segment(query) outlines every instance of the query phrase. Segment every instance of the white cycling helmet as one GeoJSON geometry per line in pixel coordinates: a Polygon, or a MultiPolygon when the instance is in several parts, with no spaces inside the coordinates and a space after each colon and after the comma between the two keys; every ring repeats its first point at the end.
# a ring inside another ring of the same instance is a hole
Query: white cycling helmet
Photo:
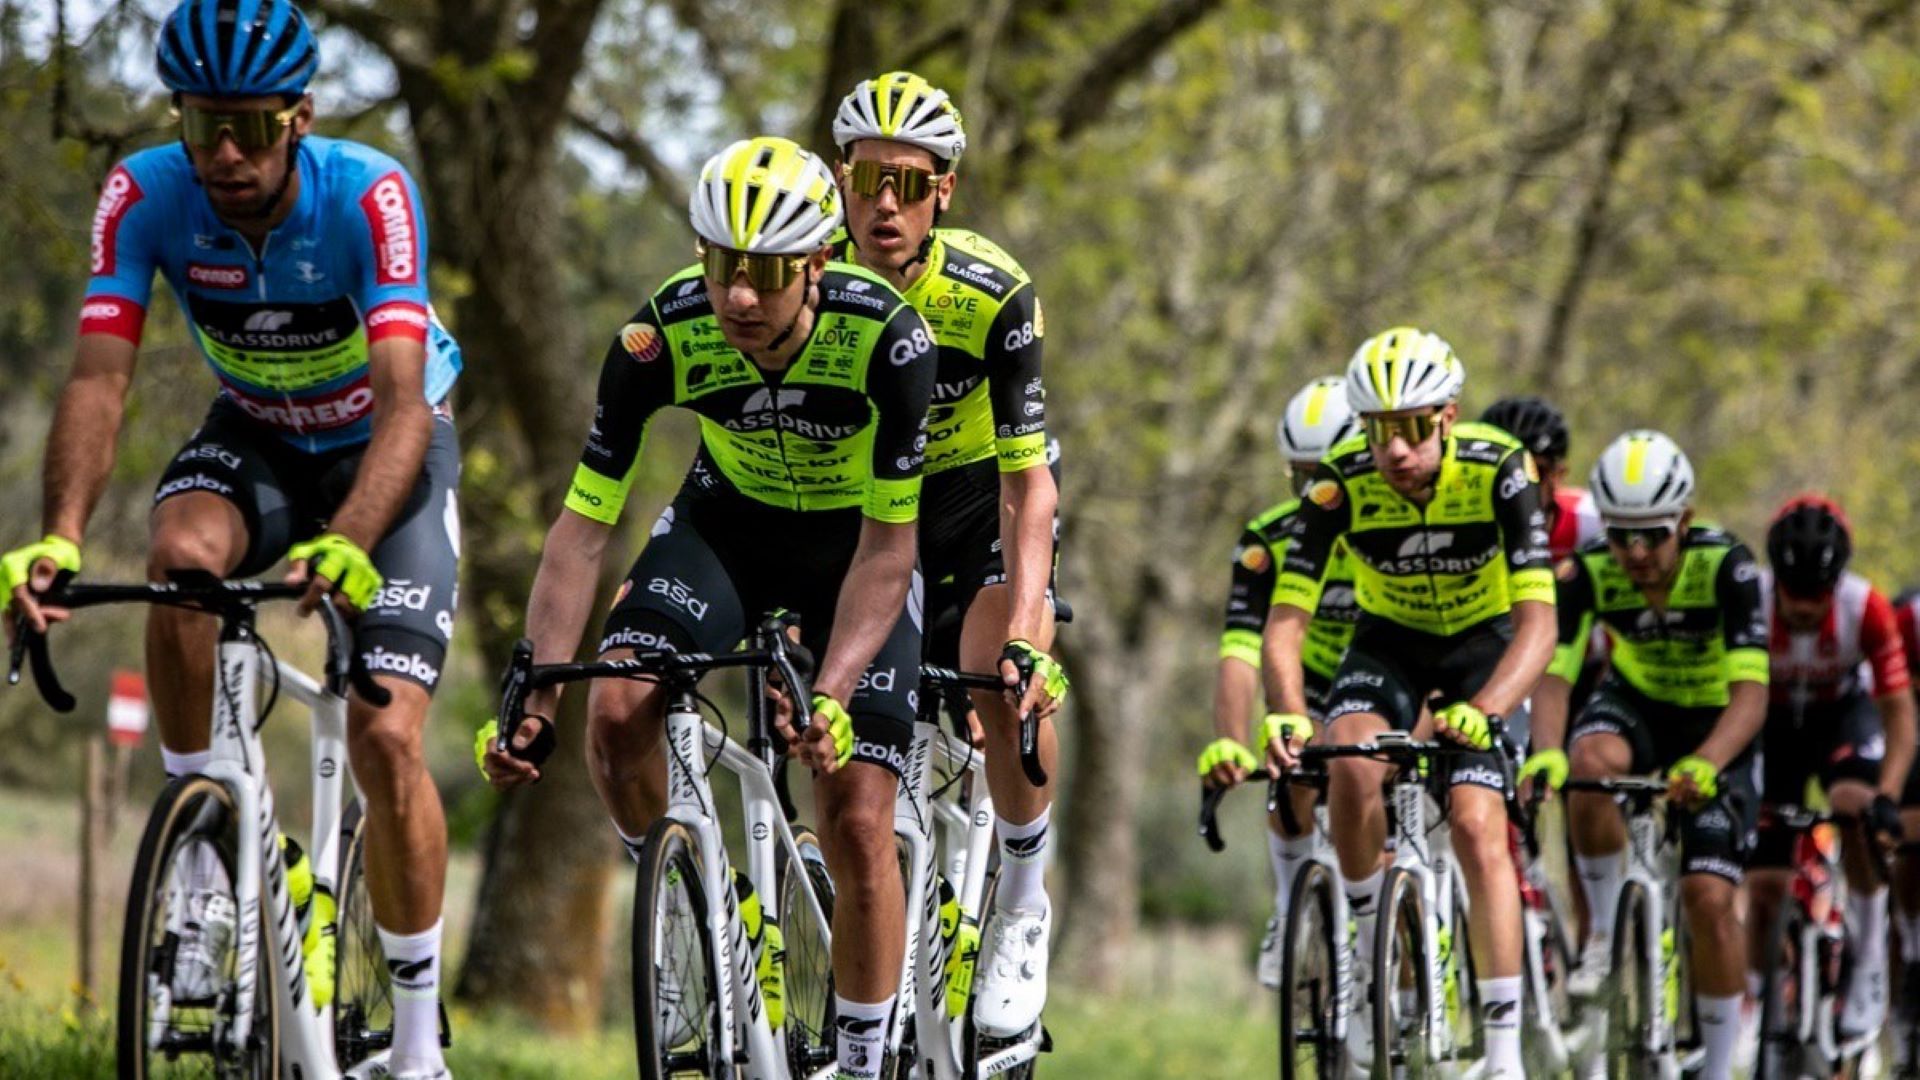
{"type": "Polygon", "coordinates": [[[1590,490],[1600,514],[1607,520],[1675,520],[1690,506],[1695,477],[1687,456],[1671,438],[1657,431],[1641,429],[1622,433],[1603,450],[1590,475],[1590,490]]]}
{"type": "Polygon", "coordinates": [[[1436,335],[1409,327],[1398,327],[1378,334],[1361,345],[1350,360],[1346,375],[1348,405],[1357,413],[1377,413],[1446,405],[1457,398],[1464,384],[1465,370],[1448,343],[1436,335]]]}
{"type": "Polygon", "coordinates": [[[788,139],[765,136],[733,143],[705,163],[689,197],[692,228],[706,243],[738,251],[759,254],[810,254],[823,246],[842,221],[842,208],[831,171],[824,161],[788,139]]]}
{"type": "Polygon", "coordinates": [[[947,93],[932,86],[923,78],[909,71],[894,71],[858,83],[841,103],[832,124],[835,143],[844,152],[849,145],[860,139],[884,139],[913,145],[946,162],[948,171],[956,167],[967,143],[961,115],[947,93]]]}
{"type": "Polygon", "coordinates": [[[1282,456],[1291,464],[1314,464],[1336,443],[1353,434],[1357,427],[1357,418],[1348,405],[1345,377],[1325,376],[1313,380],[1290,400],[1277,427],[1277,439],[1282,456]]]}

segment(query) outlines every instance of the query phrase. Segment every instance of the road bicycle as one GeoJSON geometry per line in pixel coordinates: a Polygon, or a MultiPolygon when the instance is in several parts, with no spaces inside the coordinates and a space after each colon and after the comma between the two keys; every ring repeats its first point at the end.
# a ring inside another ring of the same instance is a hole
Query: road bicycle
{"type": "Polygon", "coordinates": [[[534,665],[530,641],[518,643],[502,683],[500,746],[511,746],[527,694],[538,689],[603,677],[658,682],[666,693],[667,810],[646,832],[634,902],[632,931],[634,1012],[640,1076],[645,1080],[684,1077],[753,1080],[830,1080],[836,1071],[831,960],[832,884],[815,834],[794,826],[775,778],[778,760],[767,685],[768,671],[776,672],[794,701],[810,700],[811,656],[788,637],[791,619],[772,615],[757,627],[744,650],[726,654],[643,652],[625,660],[534,665]],[[699,693],[699,682],[708,672],[734,667],[747,670],[749,688],[745,745],[705,719],[703,705],[724,723],[724,715],[699,693]],[[739,781],[745,832],[745,872],[737,873],[730,858],[710,773],[717,768],[739,781]],[[760,934],[754,935],[748,917],[757,909],[760,934]]]}
{"type": "MultiPolygon", "coordinates": [[[[218,1076],[330,1078],[376,1072],[383,1067],[391,1042],[391,989],[363,879],[364,828],[358,802],[346,792],[346,690],[379,708],[391,697],[351,660],[351,632],[329,599],[319,609],[329,638],[325,678],[317,681],[273,655],[254,627],[259,605],[303,597],[307,586],[217,579],[209,574],[179,573],[166,583],[116,584],[57,583],[41,602],[72,609],[114,604],[163,605],[204,612],[220,619],[209,763],[203,771],[172,779],[158,797],[139,844],[129,891],[120,961],[116,1039],[120,1075],[139,1078],[211,1071],[218,1076]],[[334,1000],[316,1008],[308,987],[300,926],[278,840],[282,833],[259,732],[281,696],[308,708],[312,725],[312,828],[309,845],[315,892],[338,892],[340,913],[334,1000]],[[185,986],[179,976],[185,922],[221,906],[232,916],[229,941],[203,929],[202,948],[212,948],[213,985],[185,986]],[[258,699],[263,680],[269,691],[264,708],[258,699]]],[[[41,695],[57,712],[71,712],[76,701],[59,683],[44,636],[19,621],[11,651],[8,682],[15,685],[27,660],[41,695]]]]}

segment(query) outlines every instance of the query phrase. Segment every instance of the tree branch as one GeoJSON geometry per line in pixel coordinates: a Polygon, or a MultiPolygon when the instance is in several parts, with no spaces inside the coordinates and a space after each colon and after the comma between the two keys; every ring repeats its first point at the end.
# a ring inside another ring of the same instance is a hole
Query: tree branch
{"type": "Polygon", "coordinates": [[[858,79],[875,74],[878,52],[871,21],[872,10],[865,0],[839,0],[835,7],[821,83],[807,130],[810,147],[819,148],[833,146],[832,121],[841,99],[858,79]]]}
{"type": "Polygon", "coordinates": [[[1633,136],[1636,115],[1631,88],[1618,109],[1604,145],[1598,171],[1576,222],[1571,258],[1549,309],[1547,324],[1531,363],[1535,379],[1552,390],[1558,390],[1566,345],[1595,262],[1605,229],[1610,199],[1619,170],[1633,136]]]}
{"type": "Polygon", "coordinates": [[[750,128],[757,132],[765,126],[761,112],[754,104],[754,96],[746,85],[746,78],[729,59],[741,50],[728,48],[723,35],[714,26],[704,0],[670,0],[669,6],[682,26],[693,34],[706,58],[709,69],[718,80],[726,100],[744,112],[750,128]]]}
{"type": "Polygon", "coordinates": [[[346,0],[306,0],[307,11],[320,15],[326,23],[347,29],[387,56],[395,65],[424,70],[429,61],[417,46],[407,41],[406,29],[396,18],[382,11],[346,0]]]}
{"type": "Polygon", "coordinates": [[[536,5],[538,16],[530,43],[535,59],[534,72],[514,96],[520,107],[531,111],[528,130],[550,129],[564,116],[572,86],[585,61],[586,47],[602,5],[602,0],[542,0],[536,5]]]}
{"type": "Polygon", "coordinates": [[[688,195],[675,173],[658,155],[652,146],[631,129],[589,116],[576,108],[569,116],[574,127],[622,155],[629,165],[646,176],[649,186],[668,204],[678,207],[686,205],[688,195]]]}

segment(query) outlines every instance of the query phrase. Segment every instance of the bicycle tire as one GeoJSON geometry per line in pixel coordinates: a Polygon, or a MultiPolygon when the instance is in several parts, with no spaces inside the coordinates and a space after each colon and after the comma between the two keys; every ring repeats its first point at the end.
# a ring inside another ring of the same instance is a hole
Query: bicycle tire
{"type": "MultiPolygon", "coordinates": [[[[166,928],[175,860],[190,840],[210,844],[231,883],[237,858],[240,825],[231,796],[223,784],[198,774],[171,780],[157,799],[142,835],[131,879],[121,947],[116,1035],[118,1075],[136,1080],[202,1075],[270,1080],[278,1075],[278,1016],[271,979],[271,928],[266,922],[267,903],[261,904],[260,955],[252,1025],[248,1043],[235,1057],[217,1056],[211,1025],[221,1004],[184,1011],[207,1016],[207,1032],[179,1031],[177,1014],[164,1021],[163,1043],[172,1049],[149,1047],[156,993],[172,975],[172,960],[179,936],[166,928]]],[[[230,951],[221,967],[228,969],[236,959],[230,951]]]]}
{"type": "Polygon", "coordinates": [[[785,1028],[790,1070],[797,1076],[805,1076],[834,1062],[834,1001],[830,951],[827,947],[834,902],[834,890],[817,837],[805,829],[796,831],[793,837],[800,856],[798,869],[783,843],[776,846],[776,875],[778,880],[780,921],[785,953],[775,961],[783,965],[786,996],[785,1028]],[[806,874],[829,925],[819,926],[798,885],[800,874],[806,874]]]}
{"type": "Polygon", "coordinates": [[[1425,932],[1425,906],[1418,879],[1404,867],[1389,867],[1380,890],[1372,973],[1373,1075],[1381,1080],[1401,1075],[1412,1077],[1427,1075],[1431,1062],[1427,1061],[1432,1009],[1432,982],[1425,932]],[[1410,996],[1411,1009],[1401,1009],[1402,995],[1410,996]]]}
{"type": "MultiPolygon", "coordinates": [[[[1554,1051],[1543,1042],[1542,1028],[1563,1033],[1575,1024],[1575,1012],[1566,982],[1572,963],[1563,929],[1558,926],[1558,912],[1550,903],[1540,912],[1543,922],[1537,939],[1524,942],[1527,960],[1523,968],[1523,1052],[1526,1056],[1529,1076],[1554,1071],[1554,1051]],[[1544,1014],[1539,1004],[1543,999],[1545,1003],[1544,1014]]],[[[1565,1054],[1564,1044],[1559,1052],[1565,1054]]]]}
{"type": "Polygon", "coordinates": [[[1631,880],[1622,886],[1615,922],[1607,1030],[1606,1073],[1613,1080],[1641,1080],[1655,1074],[1655,1055],[1648,1050],[1655,1009],[1661,1007],[1656,990],[1649,985],[1656,968],[1655,958],[1647,955],[1646,944],[1651,936],[1644,925],[1649,917],[1649,898],[1643,884],[1631,880]]]}
{"type": "Polygon", "coordinates": [[[639,1076],[644,1080],[694,1077],[719,1080],[733,1075],[733,1064],[720,1059],[718,987],[714,983],[714,950],[707,922],[709,898],[704,893],[701,856],[695,836],[683,823],[662,817],[649,828],[643,848],[634,902],[632,931],[634,1015],[639,1076]],[[661,975],[672,972],[672,983],[663,988],[661,975]]]}
{"type": "Polygon", "coordinates": [[[1454,875],[1454,924],[1452,931],[1451,956],[1453,960],[1451,975],[1457,1010],[1453,1017],[1452,1046],[1452,1060],[1474,1060],[1484,1056],[1484,1034],[1482,1018],[1482,1006],[1473,956],[1470,918],[1461,917],[1469,909],[1464,877],[1454,875]]]}
{"type": "MultiPolygon", "coordinates": [[[[964,1019],[963,1038],[963,1076],[977,1075],[978,1063],[998,1050],[1023,1040],[1024,1036],[1011,1040],[999,1040],[980,1034],[974,1022],[974,1011],[978,996],[970,995],[964,1019]]],[[[986,948],[985,925],[994,910],[1000,874],[1000,867],[996,859],[988,872],[981,903],[982,921],[982,934],[981,947],[986,948]]],[[[1037,1074],[1037,1057],[996,1074],[1015,1080],[1029,1080],[1037,1074]]],[[[976,986],[984,977],[984,969],[976,968],[976,986]]]]}
{"type": "Polygon", "coordinates": [[[1810,919],[1802,903],[1788,890],[1781,898],[1764,945],[1761,970],[1764,980],[1760,997],[1760,1046],[1754,1065],[1753,1080],[1770,1080],[1775,1077],[1798,1076],[1798,1019],[1803,1005],[1805,988],[1801,983],[1801,934],[1810,919]]]}
{"type": "Polygon", "coordinates": [[[1341,960],[1346,928],[1334,926],[1334,889],[1339,887],[1325,863],[1309,861],[1296,876],[1290,889],[1288,913],[1282,931],[1282,974],[1279,995],[1280,1077],[1284,1080],[1316,1080],[1320,1078],[1344,1078],[1347,1069],[1345,1041],[1336,1037],[1341,960]]]}
{"type": "Polygon", "coordinates": [[[346,1070],[391,1046],[393,1017],[390,975],[387,968],[364,877],[365,818],[361,805],[356,801],[348,805],[341,822],[338,924],[335,963],[335,1054],[341,1068],[346,1070]]]}

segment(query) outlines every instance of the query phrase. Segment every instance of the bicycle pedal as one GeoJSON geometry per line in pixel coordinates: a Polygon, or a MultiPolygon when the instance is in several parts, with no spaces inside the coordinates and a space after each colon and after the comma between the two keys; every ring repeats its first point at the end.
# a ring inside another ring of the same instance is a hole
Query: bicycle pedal
{"type": "Polygon", "coordinates": [[[438,1006],[439,1024],[439,1045],[444,1049],[452,1047],[451,1027],[445,1003],[441,1001],[438,1006]]]}

